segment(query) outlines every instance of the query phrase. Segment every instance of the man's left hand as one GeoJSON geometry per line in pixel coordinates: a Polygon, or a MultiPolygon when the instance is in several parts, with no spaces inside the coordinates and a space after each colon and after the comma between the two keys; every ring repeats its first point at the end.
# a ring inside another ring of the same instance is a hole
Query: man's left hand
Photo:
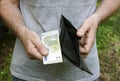
{"type": "Polygon", "coordinates": [[[78,28],[77,35],[79,37],[81,37],[80,44],[80,48],[79,48],[82,55],[82,57],[87,57],[87,56],[89,53],[94,43],[94,41],[96,36],[97,26],[98,28],[97,16],[95,15],[90,16],[88,19],[85,20],[82,26],[82,28],[81,26],[79,30],[78,28]]]}

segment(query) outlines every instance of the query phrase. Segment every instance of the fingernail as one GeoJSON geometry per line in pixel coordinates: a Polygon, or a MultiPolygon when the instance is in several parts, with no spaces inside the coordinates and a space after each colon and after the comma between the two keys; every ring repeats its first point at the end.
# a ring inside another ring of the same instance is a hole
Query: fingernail
{"type": "Polygon", "coordinates": [[[43,52],[44,55],[48,55],[48,49],[45,49],[43,52]]]}
{"type": "Polygon", "coordinates": [[[79,30],[79,35],[82,36],[82,34],[79,30]]]}
{"type": "Polygon", "coordinates": [[[79,30],[77,34],[79,35],[77,36],[82,36],[82,34],[79,30]]]}

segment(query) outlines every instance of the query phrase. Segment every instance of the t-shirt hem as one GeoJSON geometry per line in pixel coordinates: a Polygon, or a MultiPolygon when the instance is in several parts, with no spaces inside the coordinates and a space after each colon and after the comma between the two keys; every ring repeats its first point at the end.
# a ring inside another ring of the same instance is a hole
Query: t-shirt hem
{"type": "MultiPolygon", "coordinates": [[[[16,73],[18,72],[11,71],[11,75],[15,77],[19,78],[23,80],[32,81],[46,81],[44,80],[43,80],[39,78],[40,79],[32,77],[22,74],[16,73]]],[[[97,75],[92,77],[91,77],[83,79],[75,80],[73,81],[91,81],[95,80],[99,78],[100,74],[97,75]]]]}
{"type": "Polygon", "coordinates": [[[11,70],[11,75],[20,79],[30,81],[45,81],[45,80],[34,78],[26,75],[22,75],[16,72],[12,71],[11,70]]]}

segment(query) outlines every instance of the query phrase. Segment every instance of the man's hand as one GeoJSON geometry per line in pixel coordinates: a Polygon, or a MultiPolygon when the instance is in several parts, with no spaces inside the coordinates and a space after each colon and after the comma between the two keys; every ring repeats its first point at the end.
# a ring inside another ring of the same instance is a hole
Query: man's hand
{"type": "Polygon", "coordinates": [[[34,59],[42,60],[42,58],[43,56],[48,54],[48,52],[44,45],[42,43],[39,37],[35,32],[31,31],[25,27],[25,23],[22,16],[20,11],[19,8],[19,0],[0,0],[0,14],[1,16],[7,24],[8,25],[8,29],[9,27],[16,35],[20,39],[22,43],[29,58],[34,59]]]}
{"type": "Polygon", "coordinates": [[[92,16],[85,20],[81,28],[79,30],[78,28],[77,35],[79,37],[81,37],[80,44],[80,51],[83,57],[86,57],[90,51],[93,45],[96,35],[96,31],[98,26],[98,22],[96,21],[97,17],[96,15],[92,15],[92,16]]]}
{"type": "Polygon", "coordinates": [[[113,14],[120,6],[120,0],[114,0],[116,1],[112,0],[107,1],[109,0],[101,0],[101,2],[99,6],[94,13],[94,14],[87,19],[85,21],[80,29],[78,30],[77,35],[77,36],[81,37],[80,44],[80,50],[83,56],[86,57],[90,51],[92,46],[93,46],[94,41],[96,33],[96,32],[98,25],[99,24],[113,14]]]}
{"type": "Polygon", "coordinates": [[[23,34],[22,33],[20,37],[19,35],[19,38],[22,42],[24,46],[25,50],[27,54],[30,59],[34,59],[41,60],[42,62],[42,57],[48,55],[48,51],[41,41],[38,35],[34,32],[27,29],[26,29],[24,33],[23,34]]]}

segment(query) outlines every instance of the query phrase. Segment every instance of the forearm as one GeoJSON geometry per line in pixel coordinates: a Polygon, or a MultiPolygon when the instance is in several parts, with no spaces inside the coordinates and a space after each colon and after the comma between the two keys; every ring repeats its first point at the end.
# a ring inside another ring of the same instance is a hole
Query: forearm
{"type": "Polygon", "coordinates": [[[120,0],[101,0],[101,2],[99,6],[96,10],[94,14],[97,18],[96,19],[99,24],[113,14],[120,6],[120,0]]]}
{"type": "Polygon", "coordinates": [[[1,0],[0,3],[0,13],[5,22],[7,23],[8,27],[9,28],[14,31],[14,32],[18,37],[22,36],[21,33],[22,35],[24,31],[25,33],[25,28],[26,30],[25,26],[21,13],[19,9],[19,5],[18,2],[19,4],[18,0],[1,0]]]}

